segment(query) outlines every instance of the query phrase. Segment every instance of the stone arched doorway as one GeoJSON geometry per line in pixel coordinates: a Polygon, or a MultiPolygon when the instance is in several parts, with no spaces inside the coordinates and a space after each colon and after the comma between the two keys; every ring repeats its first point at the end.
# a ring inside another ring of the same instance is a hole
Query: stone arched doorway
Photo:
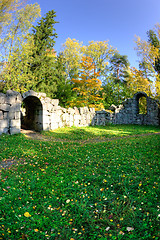
{"type": "Polygon", "coordinates": [[[30,95],[23,97],[23,100],[21,108],[21,128],[28,129],[32,130],[39,131],[43,130],[43,108],[42,104],[40,100],[37,96],[30,95]]]}
{"type": "Polygon", "coordinates": [[[146,105],[148,105],[147,101],[148,97],[146,93],[142,92],[139,92],[135,94],[136,106],[136,114],[147,114],[148,106],[146,105]]]}

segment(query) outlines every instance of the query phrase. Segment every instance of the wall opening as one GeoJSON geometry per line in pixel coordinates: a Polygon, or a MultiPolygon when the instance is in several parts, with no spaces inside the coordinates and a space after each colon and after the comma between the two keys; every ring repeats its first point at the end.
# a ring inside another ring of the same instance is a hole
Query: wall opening
{"type": "Polygon", "coordinates": [[[34,96],[28,96],[23,100],[21,108],[21,128],[31,130],[39,131],[43,130],[43,110],[42,105],[39,99],[40,98],[38,98],[34,96]]]}
{"type": "Polygon", "coordinates": [[[143,96],[139,98],[139,114],[147,114],[147,100],[145,96],[143,96]]]}
{"type": "Polygon", "coordinates": [[[147,97],[145,93],[138,93],[136,96],[136,114],[140,114],[143,115],[141,114],[146,115],[147,113],[147,97]]]}

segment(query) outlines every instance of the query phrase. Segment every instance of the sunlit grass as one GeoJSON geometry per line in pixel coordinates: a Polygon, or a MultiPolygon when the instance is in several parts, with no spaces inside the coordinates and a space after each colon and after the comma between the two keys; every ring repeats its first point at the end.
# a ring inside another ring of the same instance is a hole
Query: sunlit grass
{"type": "MultiPolygon", "coordinates": [[[[75,240],[79,239],[86,240],[131,239],[135,240],[140,239],[159,239],[159,233],[160,207],[158,201],[160,188],[159,183],[160,135],[116,139],[117,136],[127,136],[127,132],[132,135],[153,132],[159,132],[158,128],[150,127],[128,126],[128,130],[126,126],[108,126],[110,127],[86,128],[68,128],[56,130],[56,138],[60,139],[68,134],[68,139],[72,140],[67,142],[63,141],[59,142],[52,141],[39,141],[31,140],[22,135],[6,136],[4,135],[0,136],[0,160],[4,162],[10,159],[17,160],[16,164],[8,169],[1,169],[1,187],[0,192],[1,212],[0,219],[1,223],[0,230],[0,239],[26,239],[75,240]],[[86,132],[85,139],[91,139],[99,137],[103,134],[107,136],[107,131],[111,131],[109,137],[115,136],[115,140],[103,142],[81,143],[72,141],[81,130],[83,132],[81,137],[76,140],[82,139],[86,132]],[[75,131],[74,136],[71,133],[71,129],[75,131]]],[[[45,136],[54,134],[47,132],[45,136]]]]}
{"type": "Polygon", "coordinates": [[[121,137],[129,135],[136,135],[140,134],[149,133],[160,132],[160,128],[155,126],[151,126],[123,125],[112,125],[108,126],[84,127],[79,128],[75,127],[70,127],[60,128],[52,131],[42,132],[42,135],[51,137],[56,139],[56,138],[65,140],[83,140],[94,139],[98,138],[102,139],[116,137],[121,137]]]}

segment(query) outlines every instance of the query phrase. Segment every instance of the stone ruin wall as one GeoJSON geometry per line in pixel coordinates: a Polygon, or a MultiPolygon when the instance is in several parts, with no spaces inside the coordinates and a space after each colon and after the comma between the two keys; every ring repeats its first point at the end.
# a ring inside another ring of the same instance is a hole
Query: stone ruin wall
{"type": "Polygon", "coordinates": [[[7,93],[6,94],[0,93],[0,134],[4,133],[7,134],[15,134],[20,132],[20,127],[21,129],[20,123],[21,115],[20,111],[22,100],[21,94],[16,92],[11,91],[7,91],[7,93]]]}
{"type": "Polygon", "coordinates": [[[128,99],[123,102],[122,105],[116,106],[112,105],[110,108],[113,112],[112,119],[112,123],[115,124],[128,124],[147,125],[156,125],[156,126],[160,125],[160,102],[157,100],[155,100],[150,97],[148,97],[146,93],[142,92],[137,92],[133,97],[133,98],[128,99]],[[139,100],[141,97],[145,97],[146,99],[147,104],[146,109],[147,107],[147,113],[145,114],[139,114],[139,100]]]}
{"type": "Polygon", "coordinates": [[[116,106],[112,105],[110,109],[113,111],[104,111],[106,110],[97,111],[93,108],[84,107],[80,108],[75,107],[66,109],[59,106],[59,99],[51,99],[47,97],[45,93],[37,93],[31,90],[21,95],[20,93],[14,91],[8,90],[6,94],[0,93],[0,134],[13,134],[20,133],[21,126],[28,129],[33,129],[38,131],[45,130],[52,130],[63,127],[68,126],[77,126],[77,127],[93,125],[105,125],[110,123],[115,124],[129,124],[160,125],[160,113],[159,102],[149,97],[145,93],[141,92],[134,95],[134,97],[123,102],[122,105],[116,106]],[[145,95],[147,102],[147,114],[140,114],[138,109],[139,105],[139,98],[145,95]],[[22,106],[25,105],[25,108],[22,106]]]}
{"type": "Polygon", "coordinates": [[[66,109],[59,106],[59,99],[51,99],[47,97],[45,93],[37,93],[31,90],[23,94],[22,95],[14,91],[8,90],[6,94],[0,93],[0,134],[4,133],[5,134],[15,134],[20,133],[21,127],[21,123],[24,128],[33,129],[38,131],[45,130],[53,130],[57,128],[68,126],[78,126],[76,127],[85,126],[89,126],[95,114],[95,109],[93,108],[88,109],[88,107],[79,108],[79,109],[75,107],[66,109]],[[23,104],[21,103],[25,103],[25,109],[21,108],[23,104]],[[22,123],[20,122],[22,118],[22,123]]]}

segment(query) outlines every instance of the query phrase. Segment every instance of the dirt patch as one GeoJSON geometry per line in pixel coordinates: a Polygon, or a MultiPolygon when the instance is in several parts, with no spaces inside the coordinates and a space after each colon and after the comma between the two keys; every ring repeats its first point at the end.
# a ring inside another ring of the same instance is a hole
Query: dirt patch
{"type": "Polygon", "coordinates": [[[24,164],[25,160],[23,159],[17,159],[19,160],[15,159],[6,159],[2,160],[2,162],[0,164],[0,170],[3,169],[11,168],[13,164],[14,166],[17,165],[17,167],[20,163],[24,164]]]}
{"type": "Polygon", "coordinates": [[[27,137],[34,140],[46,141],[61,142],[74,142],[83,144],[88,143],[104,142],[116,140],[128,138],[137,137],[135,138],[140,137],[153,135],[157,135],[160,134],[160,132],[151,133],[147,133],[134,135],[122,136],[118,137],[104,138],[96,138],[84,140],[76,140],[60,139],[49,136],[44,136],[38,132],[36,132],[32,130],[26,130],[22,129],[21,132],[23,134],[27,137]]]}
{"type": "Polygon", "coordinates": [[[36,140],[48,141],[51,140],[46,137],[40,134],[40,133],[33,130],[29,130],[21,129],[21,133],[25,135],[26,137],[36,140]]]}

